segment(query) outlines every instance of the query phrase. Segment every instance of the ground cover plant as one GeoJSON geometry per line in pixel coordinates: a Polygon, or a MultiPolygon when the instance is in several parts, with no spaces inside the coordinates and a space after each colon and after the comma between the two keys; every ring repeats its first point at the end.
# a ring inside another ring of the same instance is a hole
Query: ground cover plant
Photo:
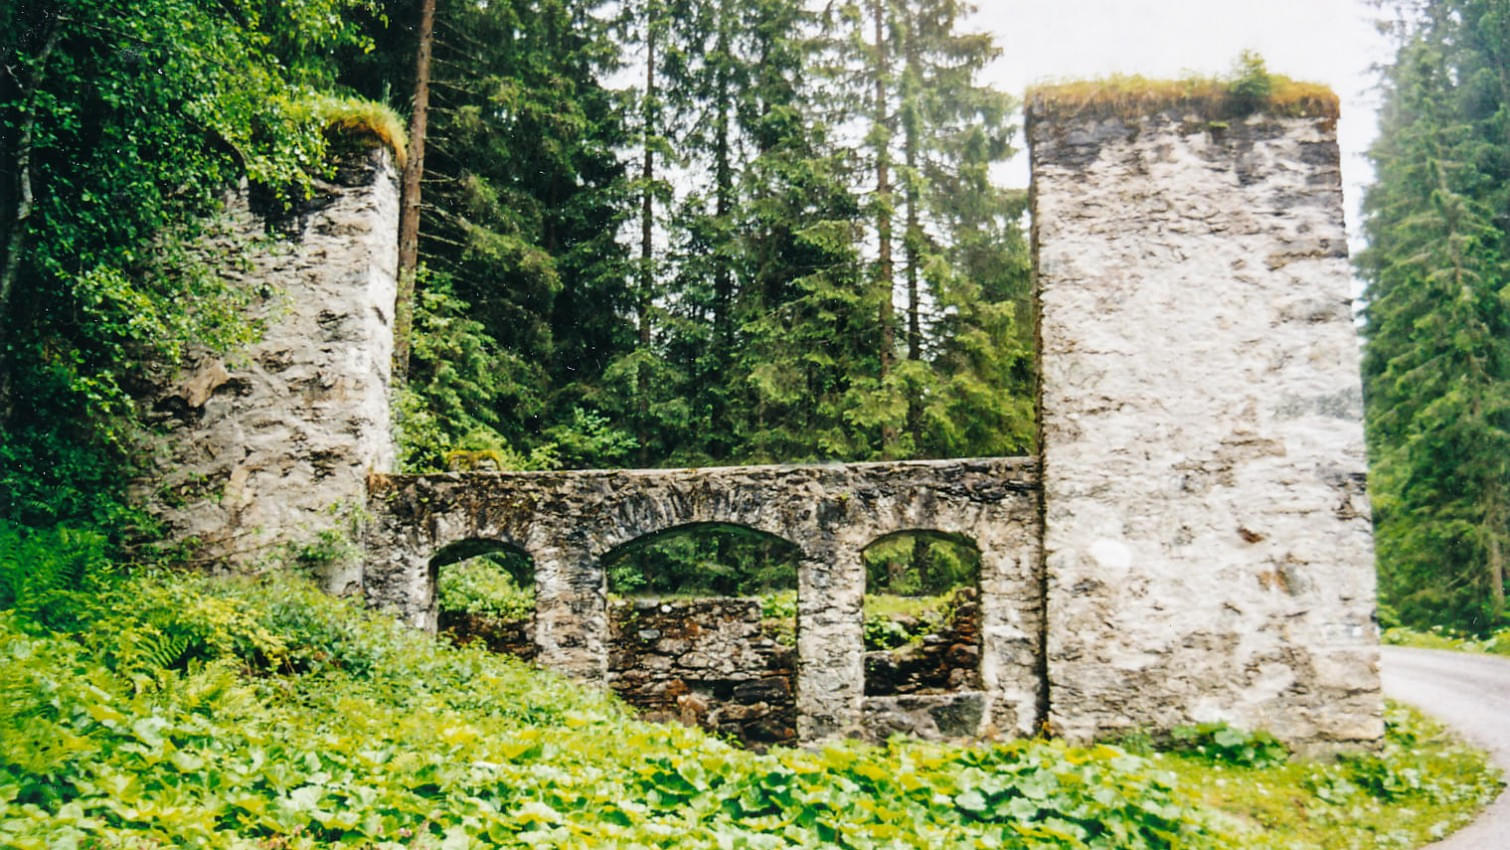
{"type": "Polygon", "coordinates": [[[222,580],[140,571],[128,577],[105,570],[95,537],[4,531],[0,574],[14,576],[47,551],[50,579],[10,584],[0,628],[0,846],[30,848],[103,846],[292,847],[847,847],[1210,848],[1254,846],[1258,828],[1270,846],[1336,846],[1330,835],[1421,835],[1445,812],[1460,817],[1495,788],[1479,757],[1397,710],[1385,753],[1324,767],[1304,762],[1241,766],[1250,747],[1218,729],[1194,730],[1182,756],[1036,740],[975,748],[896,741],[882,748],[846,742],[814,749],[747,753],[696,730],[639,722],[614,698],[476,648],[455,648],[334,599],[291,577],[222,580]],[[1295,826],[1244,796],[1221,797],[1212,789],[1263,781],[1295,826]]]}
{"type": "MultiPolygon", "coordinates": [[[[1323,848],[1327,850],[1366,850],[1421,847],[1465,824],[1497,795],[1501,786],[1496,772],[1486,766],[1484,755],[1458,740],[1444,727],[1406,706],[1390,703],[1386,710],[1386,739],[1379,754],[1347,754],[1334,761],[1286,760],[1271,737],[1218,726],[1194,727],[1177,733],[1173,751],[1148,753],[1154,765],[1176,775],[1180,787],[1195,789],[1202,804],[1215,811],[1242,848],[1323,848]]],[[[1127,742],[1133,751],[1146,751],[1135,742],[1127,742]]]]}
{"type": "Polygon", "coordinates": [[[1478,635],[1462,632],[1446,626],[1434,626],[1427,629],[1417,629],[1406,626],[1396,626],[1382,630],[1381,639],[1384,644],[1420,648],[1449,650],[1480,654],[1510,656],[1510,627],[1501,628],[1486,635],[1478,635]]]}

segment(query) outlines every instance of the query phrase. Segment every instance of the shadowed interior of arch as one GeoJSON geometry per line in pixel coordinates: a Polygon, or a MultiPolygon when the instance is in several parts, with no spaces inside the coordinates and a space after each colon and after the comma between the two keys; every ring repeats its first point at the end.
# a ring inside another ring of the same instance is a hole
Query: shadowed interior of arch
{"type": "Polygon", "coordinates": [[[980,681],[981,624],[979,599],[980,551],[967,536],[916,528],[892,533],[872,541],[861,553],[866,572],[866,590],[864,603],[865,693],[870,696],[932,694],[979,689],[980,681]]]}
{"type": "Polygon", "coordinates": [[[431,558],[430,567],[436,593],[437,630],[459,643],[479,641],[491,650],[529,660],[537,654],[533,631],[535,604],[534,564],[530,556],[518,547],[496,540],[468,539],[445,546],[431,558]]]}

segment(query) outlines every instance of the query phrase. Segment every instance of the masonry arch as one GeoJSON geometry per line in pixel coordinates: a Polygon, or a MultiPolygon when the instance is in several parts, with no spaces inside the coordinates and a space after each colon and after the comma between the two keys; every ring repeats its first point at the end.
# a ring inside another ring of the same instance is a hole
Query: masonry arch
{"type": "Polygon", "coordinates": [[[655,531],[611,549],[599,561],[608,585],[609,658],[606,682],[619,696],[652,720],[675,720],[726,735],[756,747],[795,743],[797,736],[797,586],[802,550],[790,540],[745,525],[723,522],[692,522],[655,531]]]}
{"type": "Polygon", "coordinates": [[[981,548],[970,535],[925,528],[909,528],[890,532],[873,539],[860,553],[866,572],[863,608],[865,644],[865,694],[869,697],[931,695],[981,690],[982,649],[981,548]]]}
{"type": "Polygon", "coordinates": [[[796,591],[798,566],[803,549],[782,535],[740,523],[699,521],[681,524],[645,534],[612,548],[599,559],[607,575],[609,593],[615,595],[683,595],[724,597],[742,597],[796,591]]]}
{"type": "MultiPolygon", "coordinates": [[[[363,589],[370,605],[394,610],[419,627],[433,628],[429,563],[442,546],[466,539],[498,540],[517,545],[535,558],[535,663],[591,681],[611,683],[624,637],[655,642],[668,632],[650,623],[632,633],[614,629],[605,559],[678,530],[734,525],[786,540],[799,549],[795,607],[796,735],[802,741],[869,727],[881,737],[916,718],[918,697],[866,697],[863,636],[864,549],[875,540],[912,528],[970,537],[980,549],[984,647],[981,662],[983,685],[970,711],[984,719],[980,727],[1031,735],[1040,717],[1042,582],[1039,570],[1037,467],[1027,458],[990,458],[946,461],[646,470],[622,470],[374,476],[369,485],[368,561],[363,568],[363,589]],[[870,724],[872,701],[895,700],[877,710],[888,717],[870,724]]],[[[942,718],[967,715],[957,700],[928,708],[942,718]]],[[[687,706],[672,700],[666,710],[697,710],[697,693],[689,688],[687,706]]],[[[699,664],[735,654],[721,651],[692,658],[699,664]]],[[[716,671],[700,671],[705,680],[736,681],[716,671]]],[[[772,684],[744,682],[745,696],[772,684]]],[[[685,647],[661,647],[682,657],[685,647]]],[[[770,704],[785,697],[771,690],[770,704]]]]}
{"type": "Polygon", "coordinates": [[[439,631],[460,643],[479,641],[492,651],[531,660],[536,656],[535,627],[536,574],[534,559],[522,547],[497,539],[471,537],[444,546],[431,557],[428,564],[430,586],[433,590],[431,616],[439,631]]]}

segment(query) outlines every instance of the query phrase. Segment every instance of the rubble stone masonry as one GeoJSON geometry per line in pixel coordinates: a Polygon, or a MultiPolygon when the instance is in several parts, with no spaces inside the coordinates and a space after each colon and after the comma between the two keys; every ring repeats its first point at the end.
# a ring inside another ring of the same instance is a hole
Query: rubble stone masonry
{"type": "Polygon", "coordinates": [[[1382,735],[1370,510],[1367,502],[1358,345],[1353,324],[1338,152],[1332,120],[1258,115],[1221,123],[1171,111],[1136,118],[1043,119],[1029,112],[1041,367],[1041,436],[1050,721],[1054,730],[1076,739],[1211,720],[1268,730],[1304,749],[1371,743],[1382,735]]]}

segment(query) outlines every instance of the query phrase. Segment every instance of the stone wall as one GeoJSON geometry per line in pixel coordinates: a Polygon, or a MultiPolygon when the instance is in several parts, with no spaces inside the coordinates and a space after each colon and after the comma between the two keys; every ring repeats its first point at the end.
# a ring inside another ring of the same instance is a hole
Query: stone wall
{"type": "MultiPolygon", "coordinates": [[[[653,599],[615,599],[609,603],[609,660],[605,683],[648,720],[699,726],[757,748],[797,742],[797,652],[790,640],[796,623],[776,623],[765,618],[760,598],[653,599]]],[[[973,590],[965,590],[951,622],[916,645],[866,653],[866,691],[861,722],[864,737],[879,742],[898,732],[936,740],[978,735],[983,729],[987,704],[979,675],[980,608],[973,590]]],[[[504,622],[488,616],[441,611],[438,630],[460,643],[478,641],[491,651],[527,660],[538,659],[531,619],[504,622]]]]}
{"type": "Polygon", "coordinates": [[[441,611],[438,620],[437,631],[459,644],[479,642],[491,652],[515,657],[527,661],[533,661],[538,655],[538,648],[534,641],[534,624],[533,617],[519,620],[502,620],[492,616],[458,611],[441,611]]]}
{"type": "Polygon", "coordinates": [[[1055,729],[1074,739],[1206,720],[1268,729],[1287,741],[1314,748],[1374,742],[1382,733],[1374,612],[1374,579],[1356,338],[1352,318],[1338,153],[1332,121],[1259,115],[1220,123],[1169,111],[1140,118],[1044,119],[1029,111],[1041,353],[1041,437],[1050,719],[1055,729]]]}
{"type": "Polygon", "coordinates": [[[979,593],[973,588],[961,588],[955,592],[951,603],[952,613],[949,622],[934,632],[924,635],[920,643],[887,650],[868,651],[865,656],[865,692],[867,697],[932,694],[980,689],[980,614],[979,593]]]}
{"type": "Polygon", "coordinates": [[[643,710],[647,719],[666,722],[678,721],[726,734],[755,746],[793,743],[796,738],[796,647],[785,646],[763,624],[761,601],[745,598],[616,600],[610,607],[611,649],[607,682],[625,701],[643,710]]]}
{"type": "Polygon", "coordinates": [[[534,562],[536,611],[534,626],[539,664],[599,682],[610,679],[613,646],[604,561],[621,548],[649,535],[700,524],[738,525],[785,539],[798,548],[797,733],[804,740],[861,730],[865,713],[862,599],[866,576],[860,552],[880,537],[914,529],[968,538],[980,551],[980,727],[1030,735],[1041,720],[1043,698],[1041,668],[1042,609],[1036,469],[1022,457],[946,461],[653,470],[595,470],[543,473],[457,473],[417,476],[375,476],[370,483],[368,557],[362,581],[369,604],[394,611],[416,627],[435,629],[435,554],[464,540],[498,542],[528,554],[534,562]]]}
{"type": "MultiPolygon", "coordinates": [[[[262,330],[258,341],[225,357],[200,352],[181,373],[164,378],[140,401],[163,434],[157,475],[135,483],[138,496],[166,525],[171,539],[198,542],[200,556],[237,567],[252,568],[281,553],[281,547],[312,541],[323,531],[345,531],[365,503],[367,474],[394,466],[388,398],[395,286],[398,198],[389,152],[379,149],[343,162],[333,182],[318,185],[317,195],[290,213],[267,218],[253,212],[245,193],[230,198],[226,215],[203,249],[222,275],[249,292],[248,314],[262,330]]],[[[357,559],[326,560],[325,586],[338,593],[353,592],[361,583],[357,559]]]]}

